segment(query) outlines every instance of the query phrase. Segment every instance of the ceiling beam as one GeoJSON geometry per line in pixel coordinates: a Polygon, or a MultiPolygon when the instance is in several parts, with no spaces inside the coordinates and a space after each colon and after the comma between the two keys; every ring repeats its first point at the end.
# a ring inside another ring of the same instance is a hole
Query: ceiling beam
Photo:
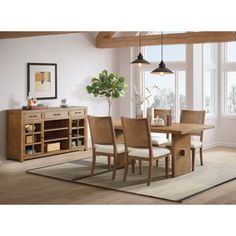
{"type": "Polygon", "coordinates": [[[113,38],[111,37],[115,34],[114,30],[113,32],[109,31],[111,32],[99,32],[96,37],[96,40],[102,39],[106,39],[113,38]]]}
{"type": "MultiPolygon", "coordinates": [[[[216,43],[223,42],[236,41],[236,32],[226,31],[228,32],[219,31],[221,32],[215,32],[212,31],[208,32],[192,32],[172,34],[164,34],[163,39],[163,43],[166,44],[189,44],[210,43],[216,43]]],[[[139,46],[139,37],[137,36],[133,36],[129,37],[125,37],[103,38],[96,41],[96,47],[99,48],[116,48],[131,47],[135,47],[139,46]]],[[[142,36],[142,46],[159,45],[161,44],[161,35],[144,35],[146,36],[142,36]]]]}
{"type": "Polygon", "coordinates": [[[0,39],[20,38],[25,37],[32,37],[39,36],[54,35],[66,34],[75,33],[79,33],[76,31],[0,31],[0,39]]]}
{"type": "Polygon", "coordinates": [[[102,40],[107,39],[111,39],[115,33],[116,32],[111,31],[113,32],[109,31],[111,32],[99,32],[96,37],[96,43],[96,47],[99,47],[97,45],[99,45],[102,40]]]}

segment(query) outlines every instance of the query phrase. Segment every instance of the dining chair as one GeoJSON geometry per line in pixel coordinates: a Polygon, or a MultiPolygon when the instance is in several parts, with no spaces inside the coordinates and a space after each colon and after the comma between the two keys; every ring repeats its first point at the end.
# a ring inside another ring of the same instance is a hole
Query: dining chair
{"type": "MultiPolygon", "coordinates": [[[[195,111],[197,110],[181,110],[180,121],[180,123],[197,124],[204,124],[205,118],[205,111],[203,110],[195,111]]],[[[200,155],[200,164],[203,165],[203,131],[201,132],[195,133],[190,136],[199,136],[199,140],[191,140],[192,161],[192,171],[194,171],[195,163],[195,154],[197,149],[199,149],[200,155]]],[[[171,147],[171,142],[169,141],[166,143],[162,145],[165,146],[167,148],[171,147]]]]}
{"type": "MultiPolygon", "coordinates": [[[[167,116],[170,115],[171,115],[171,109],[159,109],[153,108],[153,116],[154,118],[158,116],[160,118],[164,120],[164,125],[167,125],[167,116]]],[[[159,133],[151,133],[152,139],[152,144],[155,145],[159,146],[160,145],[168,141],[169,141],[169,134],[166,134],[166,137],[159,135],[157,134],[159,133]]]]}
{"type": "MultiPolygon", "coordinates": [[[[195,111],[197,110],[181,110],[180,123],[200,124],[204,124],[205,120],[205,110],[195,111]]],[[[201,132],[195,133],[191,136],[199,136],[199,140],[193,140],[191,141],[192,159],[192,171],[194,171],[195,159],[195,154],[197,149],[199,149],[200,155],[200,164],[203,165],[203,131],[201,132]]]]}
{"type": "Polygon", "coordinates": [[[153,161],[158,159],[165,158],[165,172],[166,178],[168,178],[169,172],[169,158],[170,152],[167,148],[153,147],[151,141],[151,134],[148,119],[142,118],[137,119],[127,118],[121,117],[124,135],[125,145],[125,160],[124,181],[126,181],[128,172],[128,166],[130,162],[138,160],[141,169],[141,162],[146,160],[149,164],[147,184],[149,187],[152,177],[153,161]]]}
{"type": "Polygon", "coordinates": [[[124,155],[125,151],[125,147],[124,144],[117,144],[116,141],[115,133],[111,117],[102,117],[88,116],[87,115],[89,124],[91,136],[92,144],[92,160],[91,175],[93,175],[95,171],[96,159],[97,155],[103,156],[107,156],[108,160],[108,170],[111,170],[111,157],[113,157],[113,171],[112,178],[114,181],[116,174],[117,164],[117,160],[120,155],[124,155]]]}
{"type": "MultiPolygon", "coordinates": [[[[167,125],[167,116],[170,115],[171,115],[171,109],[163,109],[153,108],[149,108],[148,115],[149,117],[149,121],[158,116],[160,118],[164,120],[164,125],[167,125]]],[[[156,146],[160,146],[168,142],[169,142],[169,134],[166,134],[164,137],[162,133],[161,135],[157,133],[151,133],[152,145],[156,146]]],[[[158,166],[158,160],[156,160],[156,166],[158,166]]]]}

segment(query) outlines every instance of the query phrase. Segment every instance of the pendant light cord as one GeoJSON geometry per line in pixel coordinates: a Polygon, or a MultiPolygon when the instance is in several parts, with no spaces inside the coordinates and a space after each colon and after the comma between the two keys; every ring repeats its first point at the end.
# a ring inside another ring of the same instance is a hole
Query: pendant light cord
{"type": "Polygon", "coordinates": [[[161,33],[161,60],[163,60],[163,30],[161,33]]]}
{"type": "Polygon", "coordinates": [[[139,33],[140,38],[139,45],[140,53],[141,51],[141,30],[139,33]]]}

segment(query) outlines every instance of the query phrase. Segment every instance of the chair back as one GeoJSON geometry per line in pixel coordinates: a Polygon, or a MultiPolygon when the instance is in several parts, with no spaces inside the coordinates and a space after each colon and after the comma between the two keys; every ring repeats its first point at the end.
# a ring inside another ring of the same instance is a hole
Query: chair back
{"type": "Polygon", "coordinates": [[[140,148],[150,148],[151,150],[151,139],[150,128],[149,123],[147,118],[140,118],[136,119],[132,118],[126,118],[122,117],[121,119],[122,121],[122,125],[124,134],[124,138],[126,149],[127,147],[140,148]]]}
{"type": "Polygon", "coordinates": [[[92,142],[93,148],[94,146],[94,144],[103,144],[108,145],[115,144],[115,134],[112,122],[112,118],[108,116],[109,117],[101,117],[91,116],[87,116],[89,124],[92,142]]]}
{"type": "MultiPolygon", "coordinates": [[[[196,111],[194,110],[181,110],[180,123],[184,123],[197,124],[204,124],[205,120],[205,110],[196,111]]],[[[199,132],[201,133],[194,133],[194,135],[201,136],[201,138],[200,138],[202,141],[203,133],[204,132],[199,132]]]]}
{"type": "MultiPolygon", "coordinates": [[[[171,113],[171,109],[162,109],[152,108],[148,108],[147,115],[149,119],[149,122],[151,122],[153,118],[157,117],[157,116],[162,119],[164,120],[164,125],[167,125],[167,115],[171,115],[172,111],[171,113]]],[[[168,139],[169,141],[169,136],[170,136],[168,132],[166,135],[167,140],[168,139]]]]}
{"type": "Polygon", "coordinates": [[[167,125],[167,115],[171,115],[171,109],[158,109],[154,108],[153,113],[154,113],[154,117],[158,117],[157,116],[162,119],[164,120],[165,125],[167,125]]]}

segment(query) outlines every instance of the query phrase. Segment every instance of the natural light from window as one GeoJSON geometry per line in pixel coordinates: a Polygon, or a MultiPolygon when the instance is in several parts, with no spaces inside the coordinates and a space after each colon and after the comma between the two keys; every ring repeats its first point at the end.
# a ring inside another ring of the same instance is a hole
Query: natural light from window
{"type": "Polygon", "coordinates": [[[236,42],[229,42],[231,43],[227,43],[226,46],[226,62],[236,62],[236,42]]]}
{"type": "MultiPolygon", "coordinates": [[[[164,55],[163,56],[164,62],[174,62],[185,61],[186,57],[186,46],[181,44],[177,45],[164,45],[163,48],[164,55]]],[[[145,59],[151,62],[157,62],[161,60],[161,47],[159,46],[149,46],[145,47],[145,59]]]]}
{"type": "Polygon", "coordinates": [[[236,72],[227,72],[226,79],[227,79],[226,82],[226,109],[227,113],[236,113],[236,72]]]}

